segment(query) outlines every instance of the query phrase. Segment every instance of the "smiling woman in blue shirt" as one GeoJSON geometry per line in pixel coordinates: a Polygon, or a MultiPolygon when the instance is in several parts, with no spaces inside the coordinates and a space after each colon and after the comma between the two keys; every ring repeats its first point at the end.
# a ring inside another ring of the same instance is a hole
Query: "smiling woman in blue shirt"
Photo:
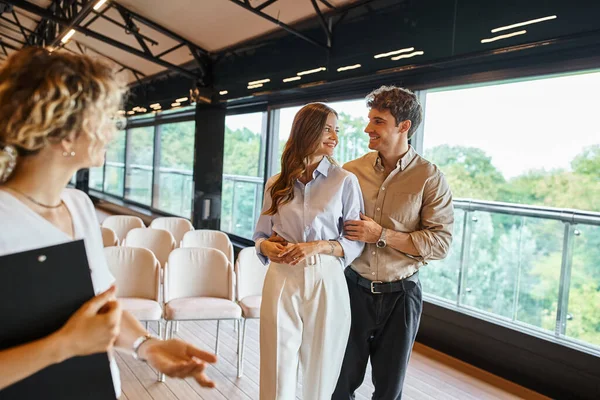
{"type": "Polygon", "coordinates": [[[296,114],[289,139],[282,155],[281,173],[270,178],[266,185],[263,208],[254,235],[257,252],[263,263],[271,263],[265,281],[262,298],[260,336],[260,400],[267,400],[295,398],[298,362],[303,368],[303,399],[330,400],[340,371],[350,326],[350,309],[348,292],[343,271],[363,250],[364,243],[343,238],[344,221],[358,219],[365,208],[357,177],[341,168],[331,157],[338,143],[337,112],[322,103],[313,103],[305,106],[296,114]],[[266,241],[274,232],[286,241],[266,241]]]}

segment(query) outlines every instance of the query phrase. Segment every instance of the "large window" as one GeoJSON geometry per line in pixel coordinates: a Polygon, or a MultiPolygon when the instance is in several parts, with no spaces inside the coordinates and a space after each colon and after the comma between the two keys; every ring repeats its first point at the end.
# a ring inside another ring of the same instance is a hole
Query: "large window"
{"type": "Polygon", "coordinates": [[[160,136],[160,147],[159,152],[160,156],[158,174],[158,185],[155,191],[155,207],[163,211],[190,219],[192,212],[193,180],[194,145],[195,137],[195,121],[186,121],[161,125],[157,127],[157,132],[160,136]]]}
{"type": "Polygon", "coordinates": [[[431,91],[427,93],[423,140],[424,155],[444,172],[454,194],[456,208],[453,246],[447,260],[430,263],[421,270],[425,292],[467,308],[518,324],[600,347],[600,268],[600,227],[596,225],[600,219],[600,137],[598,130],[596,103],[591,97],[590,88],[600,86],[600,73],[581,74],[450,90],[431,91]]]}
{"type": "Polygon", "coordinates": [[[126,131],[122,130],[117,132],[107,148],[104,182],[104,191],[109,194],[119,196],[123,196],[124,184],[125,149],[126,131]]]}
{"type": "Polygon", "coordinates": [[[117,133],[107,148],[105,167],[90,168],[89,185],[91,189],[109,194],[171,214],[188,218],[192,217],[193,191],[193,174],[195,127],[193,116],[184,114],[178,109],[178,115],[158,115],[154,117],[146,116],[131,120],[131,127],[117,133]],[[167,122],[174,120],[181,122],[167,122]]]}
{"type": "Polygon", "coordinates": [[[128,130],[128,145],[126,173],[125,198],[145,205],[151,205],[152,195],[153,162],[154,150],[154,126],[136,128],[128,130]]]}
{"type": "Polygon", "coordinates": [[[246,238],[251,238],[262,207],[264,180],[264,131],[263,122],[265,113],[253,113],[227,116],[224,149],[221,224],[221,230],[246,238]]]}
{"type": "Polygon", "coordinates": [[[89,187],[96,190],[101,191],[103,190],[104,172],[104,167],[94,167],[89,169],[89,187]]]}

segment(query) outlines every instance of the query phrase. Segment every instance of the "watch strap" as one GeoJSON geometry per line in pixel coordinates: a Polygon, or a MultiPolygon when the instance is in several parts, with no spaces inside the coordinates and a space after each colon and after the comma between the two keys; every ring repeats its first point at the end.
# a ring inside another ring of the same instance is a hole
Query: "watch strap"
{"type": "Polygon", "coordinates": [[[139,356],[139,349],[141,346],[143,344],[147,341],[156,337],[150,334],[151,333],[146,333],[146,334],[137,338],[134,342],[132,348],[133,353],[133,357],[137,360],[144,361],[147,361],[139,356]]]}

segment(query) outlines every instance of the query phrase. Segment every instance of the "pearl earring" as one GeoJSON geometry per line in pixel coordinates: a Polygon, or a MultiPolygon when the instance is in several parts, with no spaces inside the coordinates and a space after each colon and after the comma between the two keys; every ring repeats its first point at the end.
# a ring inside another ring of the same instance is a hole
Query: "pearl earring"
{"type": "Polygon", "coordinates": [[[77,154],[73,151],[69,152],[66,152],[66,151],[61,154],[65,157],[69,156],[72,157],[73,157],[77,154]]]}

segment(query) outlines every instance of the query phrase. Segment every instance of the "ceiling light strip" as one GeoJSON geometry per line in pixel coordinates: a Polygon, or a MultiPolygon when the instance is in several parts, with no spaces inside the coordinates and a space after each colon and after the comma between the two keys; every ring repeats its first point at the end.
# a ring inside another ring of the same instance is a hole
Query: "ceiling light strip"
{"type": "Polygon", "coordinates": [[[65,34],[61,40],[62,43],[65,44],[70,40],[70,38],[77,32],[73,29],[71,29],[65,34]]]}
{"type": "Polygon", "coordinates": [[[422,51],[416,51],[414,52],[409,54],[405,54],[390,58],[392,59],[390,60],[394,60],[394,61],[402,59],[414,57],[415,56],[424,55],[424,52],[422,51]]]}
{"type": "Polygon", "coordinates": [[[102,5],[104,5],[105,4],[107,0],[99,0],[93,8],[96,11],[102,7],[102,5]]]}
{"type": "Polygon", "coordinates": [[[303,71],[297,73],[297,76],[301,76],[316,73],[328,70],[324,67],[320,67],[314,69],[303,71]]]}
{"type": "Polygon", "coordinates": [[[555,15],[540,18],[526,21],[506,26],[496,28],[491,30],[492,33],[494,33],[519,27],[551,20],[555,19],[557,18],[558,17],[555,15]]]}
{"type": "Polygon", "coordinates": [[[338,68],[337,71],[338,72],[342,72],[344,71],[356,69],[361,67],[361,64],[356,64],[348,66],[338,68]]]}
{"type": "Polygon", "coordinates": [[[490,38],[483,39],[482,38],[481,43],[488,43],[493,42],[499,40],[505,39],[516,36],[526,34],[527,32],[526,30],[522,30],[520,31],[519,31],[490,38]]]}
{"type": "Polygon", "coordinates": [[[258,84],[262,84],[270,82],[270,79],[261,79],[256,81],[248,82],[248,86],[253,86],[258,84]]]}
{"type": "Polygon", "coordinates": [[[406,48],[389,52],[385,53],[378,54],[373,57],[377,59],[379,58],[382,58],[398,54],[414,51],[415,48],[413,47],[409,47],[411,48],[406,48]]]}

